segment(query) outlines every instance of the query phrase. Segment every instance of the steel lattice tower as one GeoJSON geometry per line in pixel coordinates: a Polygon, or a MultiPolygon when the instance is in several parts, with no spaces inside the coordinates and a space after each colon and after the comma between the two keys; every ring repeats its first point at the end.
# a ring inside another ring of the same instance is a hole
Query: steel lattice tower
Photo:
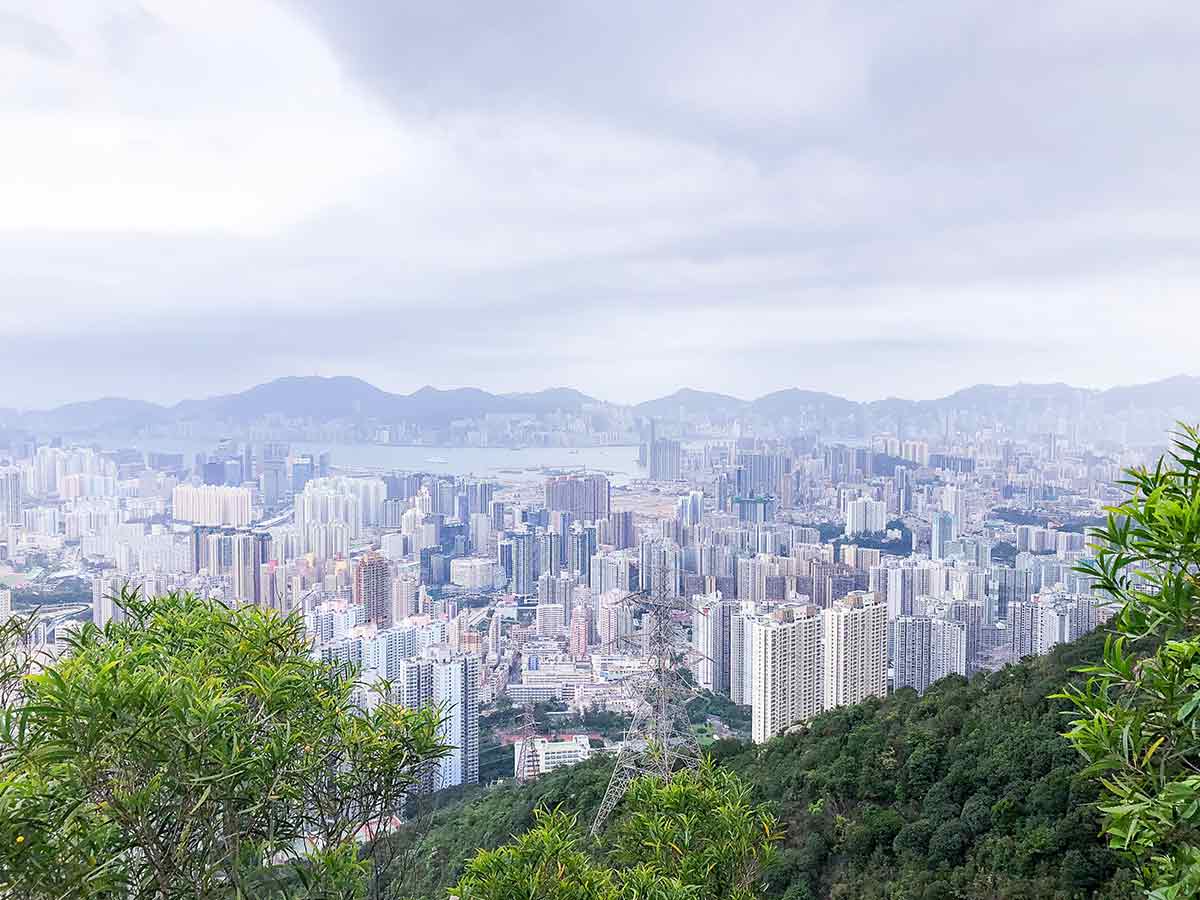
{"type": "Polygon", "coordinates": [[[537,759],[533,744],[536,737],[536,723],[532,705],[524,705],[519,718],[519,732],[521,736],[520,744],[516,749],[516,756],[515,777],[518,782],[523,782],[534,779],[539,775],[537,759]]]}
{"type": "Polygon", "coordinates": [[[648,660],[648,671],[627,678],[626,683],[636,701],[632,721],[628,727],[607,790],[592,826],[592,834],[598,834],[635,779],[648,775],[666,782],[679,770],[698,768],[701,760],[700,748],[690,724],[687,711],[688,703],[699,695],[682,671],[695,655],[684,642],[677,616],[694,609],[690,602],[665,589],[664,578],[659,578],[650,594],[630,594],[625,601],[642,611],[644,652],[648,660]]]}

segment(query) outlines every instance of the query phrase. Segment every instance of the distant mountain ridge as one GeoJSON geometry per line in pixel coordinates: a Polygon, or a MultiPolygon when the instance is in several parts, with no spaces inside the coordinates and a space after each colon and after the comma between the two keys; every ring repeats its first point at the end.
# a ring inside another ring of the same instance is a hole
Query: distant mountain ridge
{"type": "Polygon", "coordinates": [[[473,387],[443,390],[427,385],[410,394],[391,394],[361,379],[349,376],[294,376],[281,378],[235,393],[182,401],[172,406],[118,398],[76,402],[43,411],[18,412],[14,410],[0,410],[0,425],[66,433],[134,428],[189,421],[246,424],[269,416],[320,421],[375,419],[385,421],[409,420],[435,422],[477,417],[487,414],[543,414],[558,411],[576,412],[599,401],[571,388],[554,388],[532,393],[493,394],[473,387]]]}
{"type": "Polygon", "coordinates": [[[682,389],[668,396],[645,402],[634,407],[639,414],[678,417],[680,413],[718,418],[749,413],[774,418],[814,415],[827,418],[847,417],[860,413],[877,418],[910,418],[957,412],[994,416],[1054,410],[1073,411],[1094,407],[1110,413],[1143,410],[1177,411],[1181,415],[1200,415],[1200,377],[1181,375],[1154,382],[1101,390],[1075,387],[1063,383],[999,385],[974,385],[940,398],[916,401],[893,397],[875,401],[857,402],[832,394],[794,388],[777,391],[752,400],[688,389],[682,389]]]}
{"type": "MultiPolygon", "coordinates": [[[[492,414],[545,414],[558,411],[578,413],[588,407],[607,404],[575,389],[560,387],[535,392],[496,394],[476,388],[438,389],[428,385],[410,394],[392,394],[354,376],[294,376],[281,378],[235,393],[184,401],[171,406],[113,397],[71,403],[45,411],[0,410],[0,425],[64,434],[140,428],[184,422],[214,422],[246,424],[273,416],[322,422],[373,420],[384,422],[410,421],[440,423],[492,414]]],[[[722,421],[749,414],[774,419],[843,420],[861,418],[874,421],[927,422],[950,413],[1001,418],[1008,416],[1071,415],[1087,412],[1118,414],[1152,411],[1182,417],[1200,417],[1200,377],[1181,375],[1155,382],[1097,390],[1057,384],[975,385],[938,399],[915,401],[896,397],[862,403],[828,393],[792,388],[776,391],[753,400],[688,388],[630,407],[635,415],[668,419],[699,416],[722,421]]]]}
{"type": "Polygon", "coordinates": [[[746,401],[729,395],[686,388],[682,388],[672,394],[635,405],[633,409],[637,414],[650,417],[676,417],[681,414],[717,416],[721,415],[736,416],[742,414],[750,404],[746,401]]]}

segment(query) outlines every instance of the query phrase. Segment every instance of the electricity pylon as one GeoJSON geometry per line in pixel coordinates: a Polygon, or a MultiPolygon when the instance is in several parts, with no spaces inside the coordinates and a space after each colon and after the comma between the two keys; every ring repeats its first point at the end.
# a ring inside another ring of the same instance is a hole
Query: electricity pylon
{"type": "Polygon", "coordinates": [[[695,655],[684,642],[677,616],[693,610],[691,602],[666,589],[665,578],[657,578],[651,592],[626,596],[626,601],[642,612],[644,649],[648,664],[645,671],[627,678],[625,682],[635,701],[634,710],[605,795],[592,826],[592,834],[598,834],[635,779],[649,775],[667,783],[678,770],[698,768],[701,760],[700,748],[690,724],[686,707],[699,693],[682,672],[695,655]]]}
{"type": "Polygon", "coordinates": [[[515,777],[518,782],[523,782],[535,779],[540,773],[534,743],[536,736],[536,723],[533,707],[529,705],[524,705],[518,720],[519,726],[520,741],[516,749],[516,756],[515,777]]]}

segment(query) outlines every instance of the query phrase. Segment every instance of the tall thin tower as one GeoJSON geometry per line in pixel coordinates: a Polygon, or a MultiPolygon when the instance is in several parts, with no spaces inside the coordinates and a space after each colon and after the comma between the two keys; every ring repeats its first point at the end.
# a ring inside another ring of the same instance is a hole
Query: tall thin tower
{"type": "Polygon", "coordinates": [[[535,779],[540,774],[536,752],[534,746],[536,735],[536,723],[532,705],[524,705],[518,719],[519,727],[520,741],[516,748],[516,761],[514,769],[515,778],[519,783],[535,779]]]}
{"type": "Polygon", "coordinates": [[[692,615],[692,604],[666,585],[667,566],[659,567],[659,576],[647,594],[632,594],[626,600],[641,609],[644,647],[648,663],[646,671],[626,680],[635,700],[635,709],[605,795],[592,826],[592,834],[598,834],[635,779],[648,775],[669,782],[676,771],[697,768],[701,760],[700,748],[691,727],[687,712],[687,704],[699,694],[692,683],[685,678],[683,671],[692,655],[684,640],[679,618],[692,615]]]}

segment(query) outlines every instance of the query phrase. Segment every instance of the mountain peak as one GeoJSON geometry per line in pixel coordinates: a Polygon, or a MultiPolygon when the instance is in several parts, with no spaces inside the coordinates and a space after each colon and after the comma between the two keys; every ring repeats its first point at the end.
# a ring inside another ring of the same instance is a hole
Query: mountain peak
{"type": "Polygon", "coordinates": [[[641,403],[633,408],[640,415],[651,417],[672,418],[678,416],[681,411],[689,415],[701,415],[719,418],[726,418],[740,415],[749,405],[746,401],[724,394],[683,387],[669,395],[641,403]]]}
{"type": "MultiPolygon", "coordinates": [[[[427,384],[408,395],[387,392],[356,376],[289,375],[238,392],[182,402],[170,407],[117,397],[71,403],[48,411],[4,413],[0,419],[6,425],[59,434],[84,434],[116,429],[135,429],[181,421],[245,424],[273,415],[301,421],[320,422],[376,420],[381,422],[414,421],[436,422],[501,413],[543,414],[558,411],[577,412],[602,402],[571,387],[556,387],[534,392],[495,394],[473,387],[442,389],[427,384]]],[[[857,420],[865,427],[927,429],[947,412],[970,412],[987,417],[1017,417],[1027,422],[1053,415],[1076,415],[1086,409],[1117,415],[1129,410],[1157,410],[1169,419],[1200,418],[1200,377],[1180,374],[1154,382],[1100,390],[1073,387],[1064,383],[999,385],[977,384],[935,400],[913,401],[896,397],[863,404],[829,393],[793,387],[769,393],[752,401],[684,386],[668,395],[635,405],[631,411],[640,416],[674,419],[683,415],[728,420],[751,414],[770,419],[857,420]]]]}

